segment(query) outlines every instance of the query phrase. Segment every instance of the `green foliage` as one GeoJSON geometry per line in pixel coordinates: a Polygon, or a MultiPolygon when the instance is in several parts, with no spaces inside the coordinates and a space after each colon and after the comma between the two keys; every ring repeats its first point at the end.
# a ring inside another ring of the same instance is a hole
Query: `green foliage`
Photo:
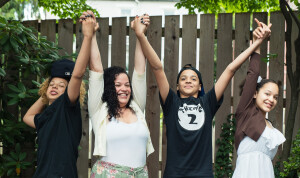
{"type": "Polygon", "coordinates": [[[289,155],[288,161],[285,161],[283,162],[284,168],[283,172],[282,172],[279,174],[283,177],[290,177],[291,174],[298,174],[299,177],[300,175],[300,129],[299,129],[295,139],[293,142],[290,157],[289,155]]]}
{"type": "MultiPolygon", "coordinates": [[[[41,36],[37,37],[38,33],[36,30],[25,27],[18,21],[8,21],[4,18],[0,16],[0,54],[1,58],[0,65],[0,96],[1,100],[0,115],[0,142],[2,143],[4,152],[0,157],[0,175],[8,175],[9,177],[13,177],[17,176],[21,169],[25,169],[29,166],[34,166],[24,161],[28,152],[24,153],[27,148],[25,145],[35,145],[35,141],[36,135],[35,130],[26,125],[22,121],[22,117],[26,111],[38,98],[36,86],[39,84],[37,77],[41,80],[43,80],[42,75],[46,75],[49,70],[51,62],[61,58],[58,54],[59,49],[53,42],[47,41],[46,37],[41,36]],[[15,152],[9,151],[15,149],[15,152]]],[[[33,148],[30,153],[32,155],[33,148]]],[[[35,159],[31,159],[33,162],[35,159]]]]}
{"type": "Polygon", "coordinates": [[[258,12],[270,10],[271,11],[279,10],[279,1],[277,0],[250,0],[246,1],[234,0],[180,0],[180,2],[175,5],[178,9],[180,8],[184,8],[188,9],[190,14],[194,14],[196,9],[198,12],[211,13],[220,13],[225,12],[230,13],[235,12],[233,13],[240,12],[258,12]]]}
{"type": "Polygon", "coordinates": [[[24,19],[25,15],[24,13],[26,9],[25,7],[29,7],[30,5],[31,11],[31,15],[39,16],[38,0],[10,0],[10,1],[0,8],[0,12],[2,16],[9,20],[20,20],[24,19]]]}
{"type": "Polygon", "coordinates": [[[233,167],[232,162],[233,158],[234,142],[234,137],[236,126],[234,115],[235,114],[229,114],[227,117],[227,122],[222,125],[222,131],[219,138],[216,143],[219,146],[216,154],[215,169],[215,177],[232,177],[233,171],[233,167]]]}
{"type": "Polygon", "coordinates": [[[25,169],[32,165],[32,164],[33,163],[24,161],[27,155],[27,153],[26,152],[22,152],[21,149],[20,143],[17,143],[15,147],[15,152],[13,151],[9,151],[11,152],[7,155],[3,155],[2,158],[4,163],[3,166],[7,173],[6,175],[10,177],[19,177],[22,169],[24,170],[25,169]]]}
{"type": "Polygon", "coordinates": [[[75,20],[77,20],[83,12],[88,10],[92,10],[97,17],[100,17],[99,13],[94,9],[88,5],[86,4],[86,0],[39,0],[39,3],[38,3],[40,7],[44,7],[45,10],[49,11],[53,14],[58,16],[61,18],[71,18],[75,20]]]}

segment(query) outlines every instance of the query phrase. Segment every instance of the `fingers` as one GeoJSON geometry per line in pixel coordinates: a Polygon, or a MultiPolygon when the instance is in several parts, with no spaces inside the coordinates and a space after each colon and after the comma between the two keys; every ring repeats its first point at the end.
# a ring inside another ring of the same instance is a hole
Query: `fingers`
{"type": "Polygon", "coordinates": [[[254,19],[258,26],[258,27],[262,27],[262,25],[260,21],[256,18],[254,19]]]}

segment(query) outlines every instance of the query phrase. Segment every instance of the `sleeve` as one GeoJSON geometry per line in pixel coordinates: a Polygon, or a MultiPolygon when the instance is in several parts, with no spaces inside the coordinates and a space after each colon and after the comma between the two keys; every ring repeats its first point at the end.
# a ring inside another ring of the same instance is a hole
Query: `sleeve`
{"type": "Polygon", "coordinates": [[[104,91],[104,84],[103,73],[100,73],[89,70],[89,81],[88,100],[88,106],[89,116],[91,119],[96,112],[101,106],[103,102],[102,101],[102,95],[104,91]]]}
{"type": "Polygon", "coordinates": [[[34,117],[34,123],[37,131],[39,128],[39,118],[40,114],[36,114],[34,117]]]}
{"type": "Polygon", "coordinates": [[[209,105],[210,110],[211,114],[211,116],[214,116],[215,114],[218,110],[223,102],[224,95],[223,94],[219,101],[218,102],[216,96],[215,92],[215,88],[213,87],[210,91],[205,94],[206,100],[206,101],[209,105]]]}
{"type": "Polygon", "coordinates": [[[165,118],[169,115],[171,108],[174,103],[174,99],[176,96],[176,94],[170,89],[172,88],[170,88],[166,99],[164,104],[162,101],[162,99],[160,94],[159,92],[159,97],[163,112],[165,118]]]}
{"type": "Polygon", "coordinates": [[[147,86],[146,83],[146,75],[145,71],[143,74],[138,74],[135,70],[133,71],[132,80],[133,98],[133,99],[138,105],[142,111],[144,111],[146,103],[147,86]]]}
{"type": "Polygon", "coordinates": [[[261,57],[260,54],[254,53],[253,53],[250,60],[249,67],[248,69],[245,83],[243,87],[243,91],[241,97],[240,96],[240,101],[237,107],[236,114],[243,112],[251,102],[256,91],[257,81],[259,75],[260,69],[260,61],[261,57]]]}

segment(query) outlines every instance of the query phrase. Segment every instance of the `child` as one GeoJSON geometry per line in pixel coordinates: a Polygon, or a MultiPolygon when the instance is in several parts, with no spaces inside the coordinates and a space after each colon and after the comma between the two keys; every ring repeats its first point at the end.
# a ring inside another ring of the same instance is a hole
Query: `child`
{"type": "Polygon", "coordinates": [[[205,94],[200,71],[189,65],[184,66],[180,71],[177,78],[177,93],[171,90],[160,60],[148,41],[144,33],[146,29],[136,18],[134,29],[137,37],[141,44],[143,52],[146,57],[155,76],[160,94],[160,98],[167,130],[167,160],[164,175],[165,178],[174,177],[194,178],[203,177],[213,177],[212,164],[212,120],[222,102],[222,96],[226,88],[233,76],[235,72],[248,58],[262,42],[262,40],[255,41],[252,45],[237,57],[234,61],[230,63],[217,81],[214,87],[205,94]]]}
{"type": "MultiPolygon", "coordinates": [[[[266,118],[266,113],[270,112],[276,106],[278,98],[279,88],[278,84],[274,81],[270,79],[259,79],[260,59],[260,48],[258,47],[252,56],[250,61],[246,79],[240,101],[236,111],[236,116],[237,124],[235,136],[235,144],[237,151],[237,155],[238,155],[236,167],[232,178],[250,178],[254,177],[259,178],[274,178],[274,172],[272,162],[272,160],[276,154],[278,146],[284,142],[285,140],[284,136],[276,129],[272,125],[266,118]]],[[[266,25],[257,21],[259,27],[253,32],[253,39],[254,43],[259,40],[261,41],[269,36],[270,32],[270,26],[266,26],[266,25]]]]}
{"type": "Polygon", "coordinates": [[[45,177],[74,178],[78,177],[76,163],[78,155],[78,147],[80,142],[82,130],[82,125],[79,98],[83,101],[85,92],[84,87],[81,87],[83,78],[90,56],[91,41],[96,24],[94,20],[90,17],[87,17],[82,23],[82,29],[84,37],[79,55],[75,63],[69,60],[63,60],[57,61],[52,64],[51,75],[41,86],[39,93],[41,96],[28,110],[23,119],[26,124],[37,129],[38,144],[37,157],[37,168],[33,177],[38,178],[45,177]]]}

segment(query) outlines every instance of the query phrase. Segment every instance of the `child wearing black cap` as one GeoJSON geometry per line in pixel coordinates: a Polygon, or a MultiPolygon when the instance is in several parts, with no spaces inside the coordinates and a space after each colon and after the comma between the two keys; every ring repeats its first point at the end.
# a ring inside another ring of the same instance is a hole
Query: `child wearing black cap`
{"type": "Polygon", "coordinates": [[[230,63],[217,81],[212,89],[205,93],[200,72],[190,65],[184,66],[179,73],[177,79],[177,94],[171,90],[161,62],[158,56],[148,41],[144,33],[146,29],[143,25],[139,25],[139,21],[136,20],[135,31],[137,38],[141,44],[143,52],[147,59],[155,76],[159,90],[159,95],[167,130],[167,160],[164,173],[164,177],[182,177],[186,178],[213,177],[212,162],[212,121],[214,116],[221,104],[224,91],[232,78],[235,72],[248,58],[263,41],[256,41],[247,49],[237,57],[234,61],[230,63]]]}
{"type": "Polygon", "coordinates": [[[82,80],[90,57],[91,43],[92,37],[98,26],[93,18],[87,17],[82,23],[82,30],[84,37],[79,55],[75,63],[72,61],[65,59],[56,61],[52,64],[51,75],[41,86],[39,93],[40,97],[28,110],[23,119],[26,124],[37,129],[38,142],[37,159],[37,168],[33,177],[38,178],[45,177],[58,178],[74,178],[78,177],[76,163],[78,155],[78,147],[81,139],[82,125],[79,99],[82,104],[84,98],[85,92],[82,80]]]}

